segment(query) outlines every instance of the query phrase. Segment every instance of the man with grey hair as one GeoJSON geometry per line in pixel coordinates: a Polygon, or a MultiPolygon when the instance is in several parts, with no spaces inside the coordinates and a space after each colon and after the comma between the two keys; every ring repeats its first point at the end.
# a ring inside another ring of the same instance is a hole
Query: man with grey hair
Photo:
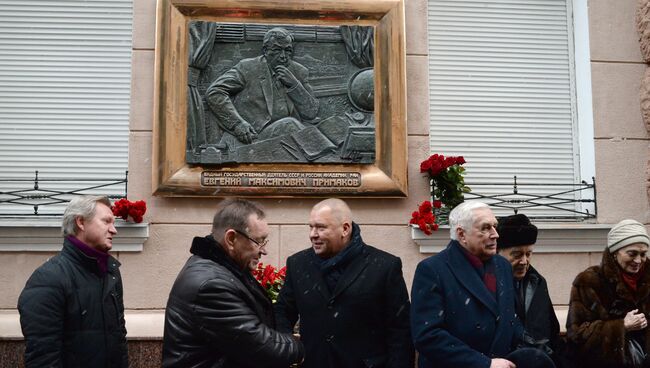
{"type": "Polygon", "coordinates": [[[268,30],[263,39],[262,55],[254,58],[243,59],[232,68],[216,79],[206,91],[206,99],[219,124],[230,136],[234,136],[237,140],[230,140],[227,134],[221,141],[232,145],[249,144],[256,140],[262,140],[285,134],[290,134],[304,128],[303,121],[313,119],[317,116],[319,105],[307,80],[308,74],[307,68],[293,60],[293,36],[284,28],[278,27],[268,30]]]}
{"type": "Polygon", "coordinates": [[[272,303],[264,290],[251,273],[256,268],[261,256],[266,254],[269,232],[264,212],[258,204],[242,199],[226,199],[219,204],[213,222],[211,234],[205,237],[194,237],[190,251],[192,255],[180,272],[171,290],[166,308],[163,347],[163,368],[212,367],[231,368],[259,366],[285,368],[302,360],[304,354],[302,344],[289,333],[285,334],[276,331],[272,303]]]}
{"type": "Polygon", "coordinates": [[[123,290],[118,261],[107,253],[112,247],[113,237],[117,234],[110,202],[106,196],[78,196],[70,202],[63,215],[62,232],[64,238],[62,251],[35,270],[27,282],[18,300],[21,327],[25,340],[25,367],[111,367],[128,368],[128,357],[123,300],[123,290]]]}
{"type": "Polygon", "coordinates": [[[414,352],[409,329],[409,300],[399,258],[364,243],[358,225],[352,221],[352,214],[346,203],[339,199],[331,198],[317,203],[312,209],[309,220],[311,247],[291,256],[287,261],[287,277],[275,307],[279,328],[286,332],[292,331],[298,319],[300,320],[300,336],[305,345],[306,354],[303,368],[343,368],[360,367],[413,368],[414,352]]]}
{"type": "Polygon", "coordinates": [[[497,254],[497,220],[487,204],[476,201],[468,201],[459,205],[450,212],[449,219],[451,240],[445,250],[420,262],[415,272],[412,290],[411,327],[416,349],[419,353],[419,368],[448,367],[498,368],[555,367],[549,357],[540,350],[529,347],[518,348],[524,341],[524,329],[516,316],[512,270],[509,262],[497,254]]]}

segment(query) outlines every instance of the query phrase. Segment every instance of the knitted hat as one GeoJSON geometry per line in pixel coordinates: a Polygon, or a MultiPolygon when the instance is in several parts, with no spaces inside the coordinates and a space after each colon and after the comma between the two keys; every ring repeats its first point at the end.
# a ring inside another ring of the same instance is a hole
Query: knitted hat
{"type": "Polygon", "coordinates": [[[531,223],[527,216],[523,214],[517,214],[500,219],[497,228],[499,236],[497,240],[497,249],[503,249],[518,246],[527,245],[531,245],[536,242],[538,231],[537,227],[531,223]]]}
{"type": "Polygon", "coordinates": [[[635,243],[643,243],[650,246],[650,239],[644,225],[635,220],[625,219],[616,224],[609,232],[607,238],[607,246],[610,252],[613,253],[622,248],[635,243]]]}

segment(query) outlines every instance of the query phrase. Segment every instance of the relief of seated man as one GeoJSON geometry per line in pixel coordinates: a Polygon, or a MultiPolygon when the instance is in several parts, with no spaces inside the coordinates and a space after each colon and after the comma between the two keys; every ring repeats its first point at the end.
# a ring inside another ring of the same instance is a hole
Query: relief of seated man
{"type": "Polygon", "coordinates": [[[305,127],[303,123],[317,117],[319,105],[318,101],[314,96],[311,86],[307,82],[308,72],[307,68],[293,60],[293,36],[283,28],[274,28],[267,31],[263,39],[262,56],[242,60],[214,81],[206,91],[206,99],[220,126],[225,132],[221,141],[231,147],[235,147],[299,131],[305,127]]]}

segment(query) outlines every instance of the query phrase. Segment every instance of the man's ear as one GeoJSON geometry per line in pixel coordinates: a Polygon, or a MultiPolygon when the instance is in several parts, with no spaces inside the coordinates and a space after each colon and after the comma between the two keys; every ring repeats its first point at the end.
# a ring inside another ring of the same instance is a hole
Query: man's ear
{"type": "Polygon", "coordinates": [[[346,237],[351,233],[351,231],[352,227],[350,222],[346,221],[344,221],[342,225],[343,229],[343,236],[346,237]]]}
{"type": "Polygon", "coordinates": [[[228,229],[224,234],[224,247],[225,245],[228,250],[233,250],[234,248],[234,244],[236,235],[237,235],[236,231],[232,229],[228,229]]]}
{"type": "Polygon", "coordinates": [[[78,216],[76,217],[75,218],[75,222],[76,226],[79,231],[85,231],[85,218],[84,220],[83,216],[78,216]]]}
{"type": "Polygon", "coordinates": [[[466,233],[464,229],[460,226],[457,226],[456,229],[456,236],[459,242],[462,244],[465,242],[466,233]]]}

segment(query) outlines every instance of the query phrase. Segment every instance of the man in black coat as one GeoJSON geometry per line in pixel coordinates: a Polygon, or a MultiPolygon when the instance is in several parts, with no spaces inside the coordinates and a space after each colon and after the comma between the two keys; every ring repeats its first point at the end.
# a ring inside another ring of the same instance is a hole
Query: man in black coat
{"type": "Polygon", "coordinates": [[[233,368],[246,367],[250,368],[269,367],[285,368],[292,364],[301,362],[304,354],[302,344],[290,334],[283,334],[276,330],[271,300],[251,273],[256,268],[268,242],[269,231],[263,210],[255,203],[240,199],[228,199],[221,202],[214,217],[211,235],[204,237],[195,237],[190,250],[192,254],[178,276],[170,293],[165,315],[163,350],[163,367],[194,368],[233,368]]]}
{"type": "Polygon", "coordinates": [[[400,367],[414,367],[414,349],[410,338],[409,317],[410,305],[399,258],[364,243],[361,237],[359,226],[352,221],[350,208],[340,199],[327,199],[315,205],[311,212],[309,223],[312,247],[291,256],[287,261],[287,277],[275,307],[279,330],[290,333],[299,319],[301,341],[305,344],[306,355],[303,368],[400,367]]]}
{"type": "Polygon", "coordinates": [[[531,259],[538,232],[537,227],[531,223],[527,216],[523,214],[517,214],[500,219],[497,230],[499,235],[497,242],[498,252],[512,264],[515,293],[515,308],[517,316],[521,321],[527,333],[538,346],[545,348],[558,366],[563,366],[562,361],[557,352],[560,348],[559,331],[559,325],[549,293],[546,280],[536,269],[531,266],[531,259]]]}
{"type": "Polygon", "coordinates": [[[27,282],[18,300],[21,327],[25,340],[25,367],[106,368],[128,368],[128,357],[123,300],[123,289],[119,269],[119,262],[107,253],[112,247],[112,239],[117,233],[114,224],[114,218],[108,198],[99,196],[79,196],[72,200],[64,212],[62,227],[64,239],[62,251],[35,270],[27,282]]]}

